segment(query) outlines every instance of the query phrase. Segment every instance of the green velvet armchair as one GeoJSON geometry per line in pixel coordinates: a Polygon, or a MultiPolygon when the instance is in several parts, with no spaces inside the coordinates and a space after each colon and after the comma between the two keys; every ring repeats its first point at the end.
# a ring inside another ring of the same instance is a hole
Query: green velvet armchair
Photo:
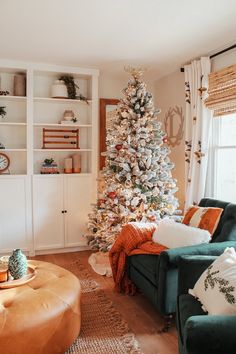
{"type": "Polygon", "coordinates": [[[166,317],[166,324],[162,330],[167,331],[170,326],[172,314],[176,312],[177,286],[178,280],[178,265],[180,257],[184,255],[220,255],[226,247],[232,246],[232,241],[236,241],[236,204],[234,204],[207,198],[205,198],[198,204],[203,207],[219,207],[224,209],[220,221],[212,239],[211,243],[177,248],[164,251],[159,255],[135,255],[127,257],[127,269],[129,277],[151,302],[160,313],[166,317]]]}
{"type": "MultiPolygon", "coordinates": [[[[235,334],[236,324],[236,316],[208,315],[202,310],[201,305],[192,295],[188,294],[188,290],[193,287],[200,276],[204,271],[216,258],[211,256],[182,256],[179,262],[179,280],[177,306],[177,323],[179,346],[179,354],[208,354],[212,353],[219,354],[236,354],[236,338],[235,334]]],[[[236,241],[230,245],[236,247],[236,241]]]]}

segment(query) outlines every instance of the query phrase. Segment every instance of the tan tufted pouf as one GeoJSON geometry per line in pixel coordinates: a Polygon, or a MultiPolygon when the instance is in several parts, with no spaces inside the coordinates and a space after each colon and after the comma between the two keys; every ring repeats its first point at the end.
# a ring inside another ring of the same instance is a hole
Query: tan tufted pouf
{"type": "Polygon", "coordinates": [[[60,267],[50,263],[35,261],[29,261],[29,264],[35,267],[37,272],[36,277],[28,284],[10,289],[0,290],[0,354],[45,354],[64,353],[70,346],[77,337],[80,331],[81,318],[80,307],[81,289],[79,281],[72,273],[60,267]]]}

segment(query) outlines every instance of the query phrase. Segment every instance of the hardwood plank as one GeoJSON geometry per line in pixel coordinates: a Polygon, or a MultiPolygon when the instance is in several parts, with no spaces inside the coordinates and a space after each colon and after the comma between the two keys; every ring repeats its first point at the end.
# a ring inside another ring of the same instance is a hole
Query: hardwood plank
{"type": "Polygon", "coordinates": [[[135,335],[140,344],[141,348],[145,354],[178,354],[178,349],[177,334],[175,326],[172,327],[168,333],[159,334],[158,331],[163,325],[163,318],[146,298],[141,293],[134,296],[129,296],[115,293],[113,290],[113,279],[101,276],[93,272],[88,263],[88,258],[91,253],[90,251],[84,251],[69,253],[43,255],[30,258],[53,263],[63,267],[70,263],[79,259],[84,266],[89,268],[93,274],[93,277],[105,292],[108,297],[113,301],[114,305],[129,325],[130,329],[135,335]]]}

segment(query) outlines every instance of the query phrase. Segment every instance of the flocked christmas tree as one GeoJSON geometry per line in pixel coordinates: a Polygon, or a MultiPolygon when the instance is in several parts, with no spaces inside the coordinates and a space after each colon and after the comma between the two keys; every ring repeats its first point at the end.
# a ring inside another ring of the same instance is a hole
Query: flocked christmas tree
{"type": "Polygon", "coordinates": [[[125,69],[133,75],[124,91],[124,98],[120,100],[115,117],[107,132],[106,145],[107,143],[106,162],[102,172],[105,185],[103,193],[98,196],[98,201],[89,217],[88,230],[89,228],[88,240],[91,247],[106,252],[110,249],[123,225],[131,221],[156,222],[165,217],[174,217],[179,203],[173,194],[177,191],[176,182],[172,177],[171,171],[174,166],[167,155],[171,152],[166,144],[166,135],[161,129],[161,123],[157,121],[157,116],[160,111],[154,109],[152,95],[147,91],[146,84],[141,80],[142,70],[129,67],[125,69]]]}

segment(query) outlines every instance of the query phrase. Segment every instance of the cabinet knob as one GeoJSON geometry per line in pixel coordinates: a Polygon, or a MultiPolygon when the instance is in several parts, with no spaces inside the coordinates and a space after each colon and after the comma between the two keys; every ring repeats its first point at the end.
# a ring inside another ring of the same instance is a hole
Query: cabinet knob
{"type": "Polygon", "coordinates": [[[64,213],[67,213],[67,210],[64,210],[64,213]]]}
{"type": "Polygon", "coordinates": [[[60,212],[65,213],[65,211],[63,210],[60,212]]]}

